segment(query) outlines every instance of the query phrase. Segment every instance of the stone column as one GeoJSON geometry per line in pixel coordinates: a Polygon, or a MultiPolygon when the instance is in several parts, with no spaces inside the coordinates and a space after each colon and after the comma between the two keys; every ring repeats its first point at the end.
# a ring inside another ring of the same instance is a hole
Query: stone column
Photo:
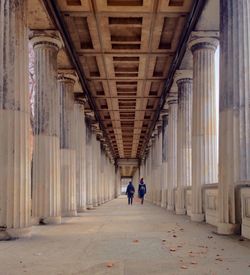
{"type": "Polygon", "coordinates": [[[105,171],[104,173],[105,165],[105,155],[102,144],[101,147],[101,152],[100,169],[101,185],[101,202],[102,204],[105,203],[105,171]]]}
{"type": "Polygon", "coordinates": [[[176,197],[175,208],[176,214],[186,214],[185,203],[185,187],[191,186],[192,182],[191,174],[192,170],[191,166],[192,156],[191,152],[192,152],[191,140],[192,132],[192,71],[186,70],[178,70],[177,73],[175,80],[176,80],[178,87],[178,107],[177,130],[177,171],[178,169],[177,178],[177,184],[176,197]]]}
{"type": "Polygon", "coordinates": [[[218,180],[217,138],[216,119],[217,119],[216,104],[215,77],[215,52],[218,45],[218,40],[213,37],[209,37],[210,33],[194,33],[190,43],[190,48],[193,54],[193,101],[192,124],[192,207],[191,220],[199,222],[204,220],[204,215],[202,209],[202,185],[207,184],[216,183],[218,180]]]}
{"type": "Polygon", "coordinates": [[[148,167],[147,171],[148,169],[147,176],[148,174],[146,185],[147,183],[147,193],[146,198],[151,202],[153,202],[153,198],[152,181],[153,166],[152,157],[152,150],[153,152],[152,145],[152,139],[150,142],[150,146],[148,160],[148,167]]]}
{"type": "Polygon", "coordinates": [[[168,149],[169,147],[168,154],[168,196],[167,209],[172,211],[173,209],[174,211],[174,195],[175,189],[177,185],[177,111],[178,107],[177,100],[177,96],[174,97],[168,100],[169,108],[169,117],[168,138],[168,149]]]}
{"type": "Polygon", "coordinates": [[[156,204],[156,184],[154,178],[155,180],[156,172],[156,134],[154,130],[153,137],[151,138],[152,142],[151,153],[152,151],[151,160],[151,172],[152,170],[151,177],[151,187],[152,199],[152,203],[156,204]]]}
{"type": "Polygon", "coordinates": [[[92,199],[93,207],[97,207],[98,206],[97,191],[97,183],[98,179],[97,174],[97,142],[94,127],[92,126],[92,162],[92,168],[91,166],[92,172],[92,190],[93,194],[92,195],[92,199]]]}
{"type": "Polygon", "coordinates": [[[220,104],[219,123],[220,127],[219,144],[219,195],[218,199],[219,205],[219,211],[218,216],[219,222],[217,230],[219,234],[232,234],[237,230],[241,213],[238,213],[235,202],[235,187],[240,184],[250,183],[250,43],[250,23],[249,19],[250,9],[250,2],[246,0],[221,0],[221,24],[220,70],[220,104]]]}
{"type": "Polygon", "coordinates": [[[59,116],[59,95],[57,85],[57,56],[61,43],[57,35],[47,35],[43,33],[39,33],[34,35],[30,42],[33,44],[35,58],[36,91],[34,101],[34,151],[33,155],[32,206],[32,215],[35,223],[57,224],[61,223],[61,208],[60,173],[60,132],[59,127],[60,123],[59,116]]]}
{"type": "Polygon", "coordinates": [[[157,127],[158,134],[157,139],[157,157],[156,155],[157,161],[157,168],[156,172],[157,174],[155,179],[156,181],[157,187],[156,204],[159,206],[161,206],[161,193],[162,187],[161,189],[162,183],[162,145],[162,123],[163,122],[159,121],[157,127]]]}
{"type": "Polygon", "coordinates": [[[74,86],[76,78],[75,75],[63,74],[59,76],[58,84],[59,82],[60,104],[60,147],[61,169],[61,198],[62,216],[77,216],[76,193],[76,131],[74,105],[74,86]]]}
{"type": "Polygon", "coordinates": [[[87,204],[87,209],[93,209],[93,187],[92,182],[93,184],[92,175],[92,157],[93,159],[92,150],[92,134],[91,125],[89,121],[87,121],[86,134],[86,155],[88,156],[86,160],[86,186],[87,204]]]}
{"type": "Polygon", "coordinates": [[[0,149],[0,173],[1,177],[0,184],[0,240],[30,235],[31,225],[30,217],[31,209],[30,205],[31,201],[31,178],[30,180],[31,142],[30,119],[28,75],[28,47],[27,24],[27,1],[21,0],[2,0],[0,6],[0,32],[1,36],[0,43],[0,129],[1,136],[0,149]]]}
{"type": "Polygon", "coordinates": [[[161,202],[161,207],[166,208],[167,206],[167,174],[168,164],[167,155],[168,147],[167,142],[168,124],[168,115],[166,111],[164,112],[162,116],[162,190],[161,195],[162,193],[161,202]]]}
{"type": "Polygon", "coordinates": [[[84,106],[84,102],[75,102],[76,128],[76,183],[77,205],[77,212],[84,212],[86,209],[86,128],[85,121],[84,106]]]}
{"type": "MultiPolygon", "coordinates": [[[[100,153],[101,155],[100,150],[100,142],[101,141],[97,140],[97,201],[98,205],[101,205],[102,201],[101,203],[101,177],[100,156],[101,158],[100,153]]],[[[98,139],[100,138],[97,135],[98,139]]]]}

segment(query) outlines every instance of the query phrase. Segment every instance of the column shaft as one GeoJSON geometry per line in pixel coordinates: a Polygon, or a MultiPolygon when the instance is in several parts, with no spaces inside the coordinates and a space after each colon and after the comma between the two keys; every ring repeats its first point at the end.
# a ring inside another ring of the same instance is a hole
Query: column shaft
{"type": "Polygon", "coordinates": [[[176,203],[175,204],[176,214],[186,214],[185,203],[185,189],[187,186],[191,186],[192,182],[191,171],[192,173],[191,166],[192,149],[191,145],[192,125],[192,79],[186,75],[186,79],[183,75],[188,73],[184,71],[179,71],[180,75],[181,74],[177,80],[178,90],[178,100],[177,139],[177,167],[178,171],[177,178],[176,203]]]}
{"type": "Polygon", "coordinates": [[[36,90],[34,101],[34,144],[33,163],[32,214],[35,224],[39,222],[56,224],[61,222],[60,169],[60,151],[59,111],[59,95],[57,87],[57,56],[60,45],[60,40],[56,37],[49,36],[42,34],[33,37],[31,41],[33,45],[35,56],[36,90]]]}
{"type": "Polygon", "coordinates": [[[194,221],[204,221],[204,216],[202,208],[202,185],[207,184],[216,183],[218,179],[217,131],[216,122],[217,118],[216,101],[215,78],[215,51],[218,44],[218,39],[206,37],[204,38],[194,38],[190,44],[193,55],[193,64],[194,68],[193,75],[193,101],[192,124],[192,208],[191,219],[194,221]]]}
{"type": "Polygon", "coordinates": [[[60,120],[61,127],[60,128],[60,141],[61,173],[61,196],[62,216],[77,216],[76,193],[76,127],[75,123],[74,92],[74,86],[75,80],[70,78],[66,74],[59,77],[60,107],[61,107],[60,120]]]}
{"type": "Polygon", "coordinates": [[[87,207],[88,209],[92,209],[93,207],[93,187],[92,182],[93,184],[92,175],[92,157],[93,159],[92,152],[92,145],[91,141],[92,139],[92,135],[91,126],[89,122],[88,123],[86,129],[86,146],[87,152],[86,167],[86,187],[87,203],[87,207]]]}
{"type": "Polygon", "coordinates": [[[249,183],[250,179],[250,81],[250,47],[249,43],[250,39],[250,22],[249,18],[250,12],[250,2],[246,0],[221,0],[221,25],[220,72],[220,104],[219,123],[220,127],[219,144],[219,217],[218,233],[225,234],[230,234],[235,232],[238,227],[237,225],[240,221],[241,213],[237,212],[235,201],[235,187],[240,184],[249,183]]]}
{"type": "Polygon", "coordinates": [[[168,140],[168,144],[169,148],[168,153],[168,200],[167,209],[170,210],[174,210],[174,195],[175,189],[177,185],[177,108],[178,110],[177,99],[169,101],[169,123],[168,140]]]}
{"type": "Polygon", "coordinates": [[[30,146],[30,115],[28,87],[28,47],[27,24],[27,10],[26,1],[20,0],[2,0],[0,4],[0,32],[1,36],[0,43],[0,128],[1,135],[0,152],[0,173],[1,177],[0,184],[0,240],[15,237],[19,237],[30,234],[30,215],[31,191],[30,168],[31,147],[30,146]]]}
{"type": "Polygon", "coordinates": [[[77,211],[80,212],[84,212],[86,209],[86,136],[84,108],[83,104],[79,103],[75,103],[76,125],[76,182],[77,204],[77,211]]]}
{"type": "Polygon", "coordinates": [[[161,203],[161,207],[166,208],[167,206],[167,172],[168,166],[167,157],[168,145],[167,147],[168,125],[168,118],[167,114],[164,114],[162,118],[162,182],[161,203]]]}

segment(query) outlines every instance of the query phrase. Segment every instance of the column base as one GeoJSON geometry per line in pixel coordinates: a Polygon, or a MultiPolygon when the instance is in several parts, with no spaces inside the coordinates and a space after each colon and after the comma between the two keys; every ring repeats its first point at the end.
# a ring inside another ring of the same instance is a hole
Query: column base
{"type": "Polygon", "coordinates": [[[205,218],[205,215],[203,213],[199,214],[197,214],[191,213],[191,221],[198,222],[203,222],[205,218]]]}
{"type": "Polygon", "coordinates": [[[62,214],[64,215],[61,216],[66,217],[76,217],[77,215],[77,211],[75,210],[70,210],[72,211],[68,211],[62,214]]]}
{"type": "Polygon", "coordinates": [[[161,202],[161,207],[164,208],[166,208],[166,204],[162,203],[161,202]]]}
{"type": "Polygon", "coordinates": [[[176,215],[185,215],[186,213],[186,209],[176,209],[175,212],[176,215]]]}
{"type": "Polygon", "coordinates": [[[87,210],[93,210],[94,209],[93,205],[87,205],[87,210]]]}
{"type": "Polygon", "coordinates": [[[98,203],[93,203],[93,207],[98,207],[98,203]]]}
{"type": "Polygon", "coordinates": [[[32,227],[28,227],[24,228],[16,228],[18,229],[10,228],[8,230],[8,228],[4,231],[0,231],[0,241],[14,240],[17,239],[22,238],[26,238],[31,237],[31,233],[32,227]]]}
{"type": "Polygon", "coordinates": [[[174,206],[172,205],[168,205],[167,208],[167,210],[172,211],[174,211],[174,206]]]}
{"type": "Polygon", "coordinates": [[[61,216],[52,216],[54,217],[49,217],[43,218],[43,220],[44,224],[48,224],[49,226],[49,224],[53,225],[54,223],[54,225],[59,224],[61,224],[61,216]]]}
{"type": "Polygon", "coordinates": [[[77,212],[81,213],[86,212],[87,208],[86,210],[86,207],[81,207],[83,208],[79,208],[78,207],[77,212]]]}
{"type": "Polygon", "coordinates": [[[217,228],[217,234],[222,235],[231,235],[235,234],[239,232],[240,226],[239,224],[222,223],[218,223],[217,228]]]}

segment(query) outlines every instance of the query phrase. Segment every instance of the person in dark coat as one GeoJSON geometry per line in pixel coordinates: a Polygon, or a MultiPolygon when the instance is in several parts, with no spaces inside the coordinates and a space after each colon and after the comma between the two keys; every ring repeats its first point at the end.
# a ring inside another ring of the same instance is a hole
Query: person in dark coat
{"type": "Polygon", "coordinates": [[[128,198],[128,204],[131,204],[132,206],[134,194],[135,193],[135,189],[131,181],[130,181],[127,187],[126,194],[128,198]]]}
{"type": "Polygon", "coordinates": [[[143,180],[143,178],[141,178],[138,188],[138,195],[141,200],[141,204],[143,204],[144,200],[144,197],[146,193],[146,185],[143,180]]]}

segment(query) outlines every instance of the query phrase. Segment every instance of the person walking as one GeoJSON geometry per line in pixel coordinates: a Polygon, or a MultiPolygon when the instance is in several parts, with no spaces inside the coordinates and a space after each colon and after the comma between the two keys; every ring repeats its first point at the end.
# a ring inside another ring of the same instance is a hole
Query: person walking
{"type": "Polygon", "coordinates": [[[135,189],[131,181],[130,181],[127,187],[126,194],[128,198],[128,205],[131,204],[132,206],[134,194],[135,193],[135,189]]]}
{"type": "Polygon", "coordinates": [[[144,197],[146,193],[146,185],[143,180],[143,178],[141,178],[140,181],[138,188],[138,196],[141,200],[141,204],[145,203],[144,202],[144,197]]]}

